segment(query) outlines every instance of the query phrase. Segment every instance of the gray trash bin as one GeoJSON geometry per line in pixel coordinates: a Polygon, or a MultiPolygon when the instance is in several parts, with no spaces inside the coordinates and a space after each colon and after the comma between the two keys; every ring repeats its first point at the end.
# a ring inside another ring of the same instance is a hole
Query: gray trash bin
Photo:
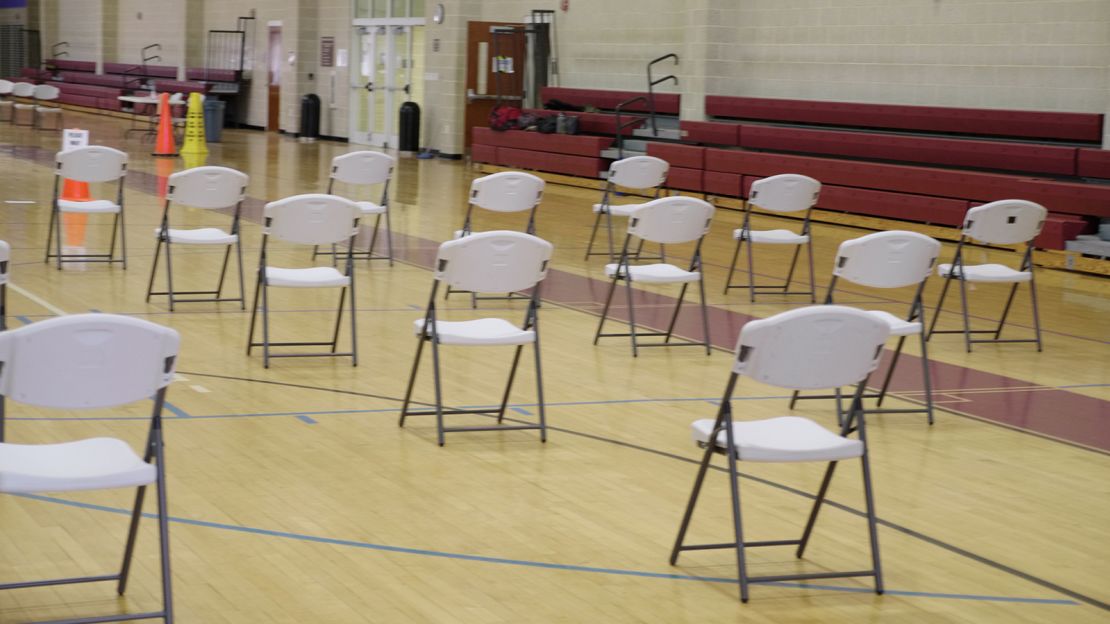
{"type": "Polygon", "coordinates": [[[207,142],[221,142],[222,130],[224,124],[226,102],[209,97],[204,100],[204,110],[205,132],[207,142]]]}

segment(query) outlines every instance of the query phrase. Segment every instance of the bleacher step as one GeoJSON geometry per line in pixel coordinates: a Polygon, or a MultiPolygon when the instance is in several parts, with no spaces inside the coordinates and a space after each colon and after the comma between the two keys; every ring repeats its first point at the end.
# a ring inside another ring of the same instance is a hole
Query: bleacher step
{"type": "Polygon", "coordinates": [[[660,139],[677,141],[682,139],[683,135],[681,130],[677,128],[669,128],[657,127],[658,133],[654,134],[650,128],[638,128],[633,131],[634,136],[652,139],[660,139]]]}
{"type": "MultiPolygon", "coordinates": [[[[612,159],[617,159],[622,158],[620,151],[614,147],[601,151],[599,155],[603,158],[612,159]]],[[[642,156],[647,154],[646,149],[632,149],[626,146],[623,150],[623,159],[635,156],[642,156]]]]}
{"type": "Polygon", "coordinates": [[[1072,251],[1081,253],[1085,255],[1098,256],[1104,258],[1110,258],[1110,241],[1102,240],[1096,235],[1079,235],[1076,240],[1068,241],[1065,244],[1067,251],[1072,251]]]}

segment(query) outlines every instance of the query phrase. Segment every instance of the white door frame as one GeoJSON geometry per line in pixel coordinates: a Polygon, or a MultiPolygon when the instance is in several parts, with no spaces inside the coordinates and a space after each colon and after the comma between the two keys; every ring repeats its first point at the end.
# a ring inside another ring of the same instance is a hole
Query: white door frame
{"type": "Polygon", "coordinates": [[[395,112],[399,105],[398,94],[405,99],[404,87],[413,83],[413,28],[425,24],[424,18],[359,18],[353,20],[353,48],[357,49],[358,57],[350,59],[350,73],[349,140],[353,143],[389,148],[395,148],[398,144],[398,131],[395,112]],[[398,55],[397,42],[398,32],[407,35],[405,57],[406,84],[397,84],[398,55]],[[362,48],[364,35],[369,37],[370,76],[365,76],[362,71],[363,53],[362,48]],[[377,99],[373,94],[383,90],[381,124],[377,122],[377,99]],[[360,131],[360,117],[365,110],[368,121],[367,131],[360,131]],[[379,80],[379,74],[384,72],[384,76],[379,80]],[[384,67],[379,64],[384,58],[384,67]],[[373,91],[367,89],[368,83],[373,91]]]}

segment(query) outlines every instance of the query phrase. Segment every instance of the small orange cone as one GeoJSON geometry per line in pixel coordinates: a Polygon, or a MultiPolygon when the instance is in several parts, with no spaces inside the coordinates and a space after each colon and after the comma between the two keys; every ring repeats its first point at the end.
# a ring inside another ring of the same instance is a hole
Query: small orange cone
{"type": "Polygon", "coordinates": [[[159,119],[157,133],[155,150],[152,155],[156,156],[171,157],[177,156],[177,153],[172,124],[172,113],[169,101],[169,93],[162,93],[159,105],[159,119]]]}

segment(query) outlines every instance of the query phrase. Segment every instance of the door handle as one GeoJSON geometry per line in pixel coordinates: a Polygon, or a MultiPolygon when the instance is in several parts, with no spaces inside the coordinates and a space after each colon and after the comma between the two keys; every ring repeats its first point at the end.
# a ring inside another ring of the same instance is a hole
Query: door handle
{"type": "Polygon", "coordinates": [[[365,83],[364,88],[365,90],[372,93],[374,90],[373,83],[372,81],[365,83]]]}

